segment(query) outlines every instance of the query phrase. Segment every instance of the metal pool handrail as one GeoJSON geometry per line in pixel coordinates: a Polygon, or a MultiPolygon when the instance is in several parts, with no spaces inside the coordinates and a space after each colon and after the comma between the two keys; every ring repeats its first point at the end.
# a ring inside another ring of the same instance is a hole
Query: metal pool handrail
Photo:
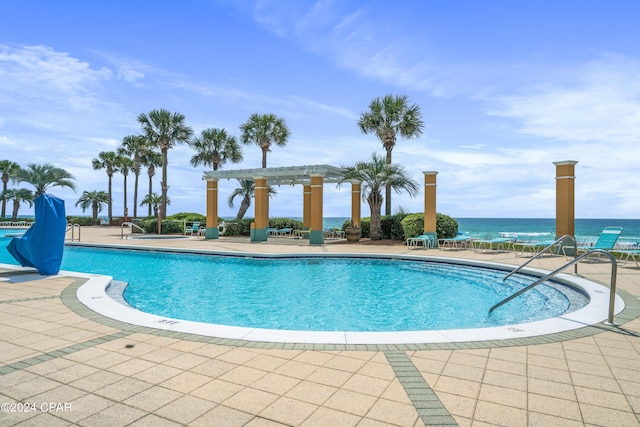
{"type": "Polygon", "coordinates": [[[124,227],[128,227],[131,232],[132,232],[133,228],[134,227],[140,230],[141,232],[141,234],[145,234],[145,230],[137,225],[131,222],[123,222],[121,225],[121,238],[124,239],[125,237],[123,231],[124,227]]]}
{"type": "MultiPolygon", "coordinates": [[[[577,254],[577,242],[574,236],[570,235],[564,235],[546,247],[541,251],[531,258],[526,262],[515,269],[506,275],[503,279],[504,282],[511,276],[539,257],[545,252],[551,248],[555,246],[561,242],[565,239],[573,240],[574,254],[574,259],[577,254]]],[[[575,266],[575,272],[577,275],[577,263],[575,266]]]]}
{"type": "Polygon", "coordinates": [[[496,304],[489,309],[489,315],[497,308],[552,277],[566,268],[572,265],[574,265],[585,257],[595,254],[603,254],[607,256],[611,262],[612,266],[610,289],[610,295],[608,321],[604,323],[610,325],[615,325],[614,320],[614,312],[616,289],[617,266],[617,262],[614,256],[607,251],[602,249],[594,249],[574,258],[574,259],[531,284],[520,290],[496,304]]]}

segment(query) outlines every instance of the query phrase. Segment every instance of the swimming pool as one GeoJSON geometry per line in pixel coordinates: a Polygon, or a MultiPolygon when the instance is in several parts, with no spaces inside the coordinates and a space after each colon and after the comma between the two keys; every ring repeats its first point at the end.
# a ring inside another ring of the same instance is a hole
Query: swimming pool
{"type": "MultiPolygon", "coordinates": [[[[490,277],[489,282],[500,282],[506,268],[512,267],[489,263],[475,263],[474,269],[468,270],[469,261],[450,259],[432,259],[416,256],[366,256],[348,255],[344,257],[310,255],[265,257],[258,254],[243,258],[224,253],[223,258],[153,250],[112,250],[66,247],[62,269],[112,275],[115,279],[130,281],[127,299],[141,311],[116,303],[105,295],[108,281],[96,286],[83,286],[78,292],[79,299],[93,310],[105,315],[131,323],[153,327],[215,336],[265,341],[346,343],[363,342],[425,342],[460,341],[535,335],[558,331],[558,320],[565,320],[559,329],[580,327],[606,319],[607,294],[601,286],[572,276],[571,285],[581,290],[568,292],[569,298],[555,287],[529,293],[534,297],[525,299],[534,317],[521,316],[525,310],[521,306],[516,310],[497,310],[489,317],[488,307],[533,280],[532,276],[519,278],[487,301],[460,308],[453,303],[470,300],[471,291],[461,291],[458,280],[466,275],[490,277]],[[444,270],[452,269],[456,281],[444,292],[455,297],[448,300],[435,298],[436,306],[425,306],[424,297],[431,291],[423,279],[429,274],[442,275],[444,270]],[[297,296],[279,286],[285,277],[298,277],[294,285],[310,296],[311,306],[289,317],[298,324],[272,324],[282,311],[289,316],[297,306],[304,307],[297,296]],[[242,284],[248,277],[258,278],[238,294],[234,303],[220,297],[225,291],[220,284],[242,284]],[[306,324],[310,321],[359,320],[366,319],[371,314],[365,325],[345,325],[306,324]],[[347,294],[368,298],[374,294],[383,296],[367,308],[362,302],[348,303],[347,294]],[[537,316],[540,309],[555,299],[560,303],[549,320],[537,316]],[[391,284],[398,272],[409,273],[410,289],[391,284]],[[339,294],[334,302],[321,300],[317,297],[337,288],[349,291],[339,294]],[[201,313],[237,314],[241,321],[225,318],[200,318],[201,313]],[[180,307],[198,315],[194,317],[163,311],[166,307],[173,308],[180,307]],[[480,320],[473,324],[454,324],[438,322],[471,318],[478,315],[480,320]],[[184,292],[196,283],[209,283],[207,287],[190,295],[184,292]],[[151,294],[135,296],[131,292],[139,285],[152,290],[151,294]],[[231,277],[224,275],[218,267],[222,260],[231,265],[231,277]],[[400,323],[391,326],[374,324],[383,316],[400,323]],[[361,286],[365,275],[373,275],[377,279],[365,286],[361,286]],[[579,308],[586,293],[592,301],[584,308],[579,308]],[[315,308],[325,305],[325,316],[318,315],[315,308]],[[269,274],[273,287],[255,287],[268,281],[269,274]],[[317,284],[314,278],[323,278],[325,288],[317,284]],[[569,299],[578,300],[578,306],[569,307],[569,299]],[[374,272],[377,267],[388,269],[386,273],[374,272]],[[284,302],[278,310],[273,309],[277,301],[284,302]],[[302,272],[293,269],[294,264],[302,265],[302,272]],[[434,322],[435,314],[444,314],[441,319],[434,322]],[[93,258],[93,251],[101,253],[101,258],[93,258]],[[168,301],[164,308],[154,303],[168,301]],[[267,317],[251,318],[257,313],[267,317]],[[152,277],[149,273],[155,271],[159,274],[152,277]],[[153,300],[154,305],[144,305],[153,300]]],[[[530,270],[537,276],[543,273],[530,270]]]]}

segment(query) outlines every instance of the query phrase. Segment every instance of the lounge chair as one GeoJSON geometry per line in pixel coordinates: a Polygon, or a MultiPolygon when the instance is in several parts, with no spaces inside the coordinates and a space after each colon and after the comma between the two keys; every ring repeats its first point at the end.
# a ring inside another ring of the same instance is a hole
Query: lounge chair
{"type": "Polygon", "coordinates": [[[634,261],[637,267],[640,268],[640,265],[637,258],[640,258],[640,250],[636,249],[621,249],[619,250],[614,250],[615,254],[619,255],[619,259],[620,265],[626,265],[630,258],[634,261]]]}
{"type": "Polygon", "coordinates": [[[201,227],[200,226],[201,223],[197,221],[195,222],[193,222],[191,226],[185,228],[185,235],[198,235],[201,227]]]}
{"type": "Polygon", "coordinates": [[[508,251],[512,246],[513,242],[511,239],[503,238],[493,238],[495,239],[479,240],[473,240],[472,243],[474,251],[480,252],[483,251],[508,251]]]}
{"type": "Polygon", "coordinates": [[[424,246],[425,248],[434,247],[435,241],[434,237],[430,235],[419,235],[419,236],[408,238],[406,243],[408,247],[413,247],[424,246]]]}
{"type": "Polygon", "coordinates": [[[458,236],[451,238],[443,238],[438,240],[440,249],[462,249],[467,247],[472,240],[470,237],[464,236],[458,236]]]}
{"type": "MultiPolygon", "coordinates": [[[[540,241],[538,242],[518,242],[514,243],[514,251],[516,252],[516,256],[518,256],[518,249],[520,249],[520,255],[524,256],[527,251],[531,255],[537,254],[543,250],[557,242],[553,241],[540,241]]],[[[557,246],[560,247],[560,243],[558,243],[557,246]]]]}
{"type": "MultiPolygon", "coordinates": [[[[578,246],[577,249],[578,255],[582,252],[589,252],[598,249],[606,250],[608,251],[613,249],[623,229],[622,227],[613,226],[609,226],[604,228],[595,244],[591,246],[578,246]]],[[[564,251],[566,247],[562,249],[564,251]]],[[[566,252],[564,252],[566,257],[566,252]]]]}

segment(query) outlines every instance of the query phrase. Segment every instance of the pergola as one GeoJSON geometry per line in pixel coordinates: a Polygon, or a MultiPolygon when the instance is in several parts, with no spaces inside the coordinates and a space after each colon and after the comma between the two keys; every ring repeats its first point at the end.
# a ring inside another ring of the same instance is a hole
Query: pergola
{"type": "MultiPolygon", "coordinates": [[[[205,238],[210,239],[219,239],[218,220],[218,181],[222,179],[240,179],[255,181],[255,212],[254,221],[251,225],[250,241],[264,241],[268,240],[269,208],[268,185],[303,185],[303,226],[309,228],[309,244],[324,244],[323,217],[323,183],[349,182],[352,186],[351,199],[351,219],[354,226],[359,227],[361,222],[361,182],[357,180],[345,180],[345,169],[328,165],[308,165],[302,166],[213,171],[205,172],[203,178],[207,183],[207,195],[206,199],[207,213],[205,238]]],[[[432,235],[436,241],[436,171],[423,172],[425,181],[424,206],[424,234],[432,235]]]]}
{"type": "Polygon", "coordinates": [[[329,165],[308,165],[301,166],[210,171],[204,173],[203,179],[207,181],[207,205],[206,238],[215,239],[219,237],[218,226],[218,181],[224,179],[232,179],[250,180],[255,182],[255,219],[251,229],[251,241],[266,241],[268,237],[267,231],[269,220],[269,200],[267,186],[284,185],[303,185],[303,226],[309,228],[309,240],[311,244],[320,244],[324,243],[323,220],[323,189],[324,183],[339,183],[344,181],[352,183],[352,222],[359,227],[361,217],[360,206],[361,185],[359,181],[345,180],[345,169],[329,165]]]}

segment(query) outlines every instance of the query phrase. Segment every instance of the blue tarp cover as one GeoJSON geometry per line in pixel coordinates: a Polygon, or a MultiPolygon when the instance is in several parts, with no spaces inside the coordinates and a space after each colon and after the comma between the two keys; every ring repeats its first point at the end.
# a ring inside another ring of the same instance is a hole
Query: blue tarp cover
{"type": "Polygon", "coordinates": [[[42,194],[35,199],[35,222],[21,237],[12,239],[7,246],[9,253],[24,267],[35,267],[41,275],[54,275],[58,273],[61,265],[63,255],[66,230],[66,219],[64,201],[54,196],[42,194]]]}

